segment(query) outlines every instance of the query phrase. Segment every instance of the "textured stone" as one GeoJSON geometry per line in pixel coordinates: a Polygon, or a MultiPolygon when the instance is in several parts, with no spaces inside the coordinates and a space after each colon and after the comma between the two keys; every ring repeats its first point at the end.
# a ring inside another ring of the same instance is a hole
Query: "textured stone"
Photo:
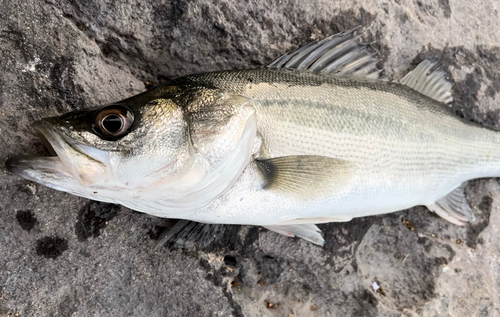
{"type": "MultiPolygon", "coordinates": [[[[383,216],[356,219],[351,222],[321,225],[326,241],[324,248],[254,227],[228,226],[218,231],[220,236],[203,244],[172,244],[153,252],[156,237],[172,222],[122,208],[89,201],[33,184],[10,174],[2,166],[0,186],[0,313],[23,316],[218,316],[416,316],[500,316],[500,301],[500,185],[494,179],[473,181],[467,189],[468,202],[477,210],[477,221],[463,228],[451,225],[421,207],[383,216]]],[[[258,67],[312,39],[318,39],[361,25],[366,29],[362,37],[379,53],[386,78],[399,79],[425,57],[437,57],[454,82],[454,108],[458,114],[492,128],[500,128],[500,31],[499,3],[495,0],[477,2],[453,0],[301,1],[170,0],[153,1],[117,0],[64,1],[0,0],[0,158],[15,154],[47,154],[29,124],[36,119],[119,100],[145,90],[145,86],[186,74],[216,70],[258,67]]]]}

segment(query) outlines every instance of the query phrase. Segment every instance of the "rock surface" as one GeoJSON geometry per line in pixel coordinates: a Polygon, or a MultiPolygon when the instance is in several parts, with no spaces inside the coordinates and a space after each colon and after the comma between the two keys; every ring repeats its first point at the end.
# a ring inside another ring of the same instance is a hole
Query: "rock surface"
{"type": "MultiPolygon", "coordinates": [[[[153,252],[156,237],[170,222],[116,206],[89,201],[33,184],[10,174],[2,166],[0,186],[0,315],[21,316],[500,316],[500,186],[496,179],[478,180],[466,188],[469,201],[477,212],[477,220],[466,227],[455,227],[421,207],[383,216],[356,219],[347,223],[321,225],[327,244],[322,248],[254,227],[226,226],[216,238],[201,245],[167,246],[153,252]]],[[[165,0],[157,1],[113,0],[67,1],[0,0],[0,156],[4,159],[13,154],[45,154],[44,148],[29,125],[35,119],[107,103],[144,91],[145,83],[156,84],[177,76],[206,71],[258,67],[301,44],[361,25],[366,29],[363,37],[379,53],[386,78],[400,78],[425,57],[438,57],[454,81],[454,108],[458,114],[492,128],[500,129],[500,21],[498,0],[476,2],[455,0],[303,1],[165,0]]]]}

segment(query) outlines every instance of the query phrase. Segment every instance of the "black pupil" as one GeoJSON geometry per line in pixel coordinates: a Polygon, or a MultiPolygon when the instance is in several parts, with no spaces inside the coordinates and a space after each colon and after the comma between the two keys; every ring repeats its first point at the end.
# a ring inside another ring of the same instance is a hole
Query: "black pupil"
{"type": "Polygon", "coordinates": [[[115,115],[109,115],[102,120],[102,125],[107,131],[111,133],[115,133],[121,130],[123,124],[122,120],[119,116],[115,115]]]}

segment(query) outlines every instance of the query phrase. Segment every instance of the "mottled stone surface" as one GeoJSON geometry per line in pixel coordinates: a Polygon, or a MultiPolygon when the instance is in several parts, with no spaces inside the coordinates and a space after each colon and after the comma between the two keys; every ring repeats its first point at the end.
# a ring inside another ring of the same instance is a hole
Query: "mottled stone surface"
{"type": "MultiPolygon", "coordinates": [[[[496,179],[474,181],[467,189],[468,200],[477,212],[477,221],[463,228],[451,225],[421,207],[384,216],[356,219],[347,223],[321,225],[326,241],[324,248],[254,227],[227,226],[215,239],[202,244],[169,245],[153,252],[156,237],[170,222],[120,207],[89,201],[34,184],[9,174],[2,166],[0,184],[0,315],[30,316],[500,316],[500,185],[496,179]]],[[[425,57],[438,57],[454,82],[454,110],[459,114],[492,128],[500,129],[500,5],[497,0],[473,1],[446,0],[340,1],[190,1],[80,0],[64,1],[0,0],[0,157],[4,159],[13,154],[47,154],[29,124],[39,118],[112,102],[145,90],[145,82],[156,84],[175,77],[196,72],[261,66],[301,44],[361,25],[365,27],[364,37],[380,55],[386,78],[398,79],[425,57]]]]}

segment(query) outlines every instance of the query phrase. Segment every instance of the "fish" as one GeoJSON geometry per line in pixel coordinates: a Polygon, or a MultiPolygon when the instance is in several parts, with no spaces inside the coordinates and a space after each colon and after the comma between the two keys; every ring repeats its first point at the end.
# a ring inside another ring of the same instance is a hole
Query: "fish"
{"type": "Polygon", "coordinates": [[[43,157],[13,156],[4,163],[8,170],[23,178],[64,192],[98,201],[120,204],[134,210],[160,217],[182,220],[162,238],[168,239],[191,221],[207,224],[228,224],[261,226],[287,236],[296,236],[318,245],[324,245],[322,233],[316,224],[349,221],[353,218],[384,214],[422,205],[451,223],[461,225],[474,220],[474,214],[467,201],[464,189],[470,179],[500,176],[500,133],[457,117],[449,105],[453,100],[452,85],[434,60],[425,60],[400,80],[391,81],[380,78],[379,60],[367,45],[361,43],[355,29],[305,45],[260,68],[202,73],[177,78],[150,90],[117,102],[35,121],[33,127],[52,155],[43,157]]]}

